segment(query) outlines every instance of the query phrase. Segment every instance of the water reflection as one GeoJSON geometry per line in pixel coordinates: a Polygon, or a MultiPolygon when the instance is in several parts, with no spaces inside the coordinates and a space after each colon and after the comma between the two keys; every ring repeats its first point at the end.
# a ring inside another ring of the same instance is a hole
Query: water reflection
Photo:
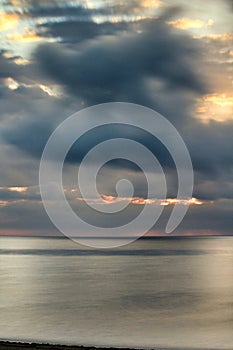
{"type": "Polygon", "coordinates": [[[233,325],[232,314],[233,278],[232,274],[233,258],[233,238],[217,239],[141,240],[106,254],[100,254],[77,245],[68,240],[44,239],[6,239],[0,239],[0,312],[0,337],[7,339],[37,340],[70,343],[147,347],[163,346],[174,347],[190,347],[230,349],[233,342],[232,329],[233,325]]]}

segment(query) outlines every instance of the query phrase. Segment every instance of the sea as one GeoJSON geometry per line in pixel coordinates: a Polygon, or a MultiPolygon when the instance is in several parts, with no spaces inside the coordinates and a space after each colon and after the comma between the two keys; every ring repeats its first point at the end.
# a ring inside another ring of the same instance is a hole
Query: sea
{"type": "Polygon", "coordinates": [[[4,340],[86,345],[144,348],[194,349],[233,349],[233,237],[145,238],[115,249],[95,249],[80,245],[66,238],[0,237],[0,339],[4,340]]]}

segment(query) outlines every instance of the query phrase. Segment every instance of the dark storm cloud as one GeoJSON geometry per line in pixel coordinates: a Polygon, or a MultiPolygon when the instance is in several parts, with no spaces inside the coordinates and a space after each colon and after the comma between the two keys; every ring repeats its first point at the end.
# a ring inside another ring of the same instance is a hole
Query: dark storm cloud
{"type": "MultiPolygon", "coordinates": [[[[135,31],[145,20],[141,19],[140,17],[145,10],[141,5],[141,1],[135,1],[116,3],[106,3],[104,7],[96,8],[98,9],[88,8],[80,5],[72,6],[68,3],[58,7],[53,4],[42,6],[30,6],[26,10],[25,14],[28,16],[44,16],[43,23],[36,25],[36,32],[43,37],[58,38],[59,42],[63,42],[67,43],[72,42],[78,42],[101,35],[113,35],[125,31],[135,31]],[[57,16],[57,20],[53,19],[57,16]]],[[[178,12],[181,12],[181,9],[177,7],[172,7],[160,18],[164,21],[178,12]]]]}
{"type": "MultiPolygon", "coordinates": [[[[175,229],[174,234],[191,233],[202,234],[215,233],[228,234],[232,234],[233,219],[232,216],[232,207],[233,201],[231,200],[220,199],[213,202],[207,202],[201,205],[191,205],[188,210],[188,212],[176,231],[175,229]]],[[[169,206],[164,208],[162,215],[159,220],[156,224],[154,228],[160,232],[164,232],[168,218],[170,215],[172,208],[169,206]]]]}
{"type": "MultiPolygon", "coordinates": [[[[214,203],[208,203],[198,206],[190,206],[190,207],[186,216],[178,228],[173,234],[179,235],[184,233],[209,234],[207,233],[232,234],[232,227],[233,223],[232,214],[232,201],[221,199],[223,200],[218,200],[214,203]]],[[[13,201],[6,206],[1,207],[0,215],[1,225],[1,229],[12,229],[14,228],[31,230],[38,229],[43,229],[50,233],[54,228],[45,211],[42,210],[42,204],[35,200],[25,200],[27,201],[17,202],[13,201]]],[[[74,211],[78,211],[79,215],[89,222],[93,222],[96,226],[104,227],[109,225],[109,227],[118,226],[122,221],[127,222],[134,217],[137,212],[141,210],[140,206],[131,206],[126,212],[110,217],[106,221],[106,215],[93,216],[93,211],[88,210],[88,209],[84,203],[75,201],[70,203],[74,211]]],[[[164,231],[172,209],[171,205],[164,208],[164,209],[160,219],[155,225],[151,231],[155,230],[164,236],[164,231]]],[[[154,210],[152,205],[151,210],[152,212],[154,210]]]]}
{"type": "Polygon", "coordinates": [[[43,121],[43,123],[39,120],[26,120],[18,124],[17,127],[10,125],[10,127],[4,130],[4,138],[9,144],[17,146],[20,145],[21,149],[34,156],[40,158],[42,154],[43,149],[48,139],[52,132],[52,127],[51,123],[43,121]],[[18,129],[20,126],[20,130],[18,129]]]}
{"type": "Polygon", "coordinates": [[[6,53],[6,50],[0,50],[0,79],[3,78],[14,76],[18,75],[19,71],[19,67],[15,64],[11,60],[4,57],[4,53],[6,53]]]}
{"type": "Polygon", "coordinates": [[[0,139],[0,143],[6,143],[12,145],[34,157],[39,158],[50,134],[62,118],[73,111],[70,110],[70,100],[67,96],[57,97],[51,96],[40,87],[40,84],[46,83],[49,84],[49,79],[44,80],[43,75],[38,70],[37,66],[32,62],[24,66],[19,66],[9,58],[7,58],[0,54],[0,118],[1,122],[0,139]],[[17,84],[13,90],[7,86],[12,82],[9,78],[17,84]]]}
{"type": "MultiPolygon", "coordinates": [[[[93,38],[99,35],[104,35],[115,34],[120,31],[125,30],[131,30],[137,21],[137,16],[141,17],[145,11],[145,9],[142,5],[140,0],[135,1],[125,2],[107,2],[102,6],[96,8],[90,7],[85,3],[69,2],[39,1],[41,2],[28,1],[26,5],[23,1],[21,6],[16,6],[11,2],[5,3],[5,6],[10,6],[9,12],[18,14],[21,18],[25,18],[35,22],[35,30],[38,35],[43,37],[56,38],[61,42],[79,42],[89,38],[93,38]]],[[[172,8],[169,12],[174,12],[172,8]]]]}
{"type": "Polygon", "coordinates": [[[48,2],[44,4],[38,4],[38,2],[34,5],[29,3],[27,6],[22,8],[20,12],[23,16],[35,18],[38,17],[48,17],[48,20],[53,18],[54,17],[68,17],[70,16],[80,18],[87,18],[91,19],[91,15],[105,13],[105,10],[101,10],[91,9],[86,8],[78,4],[76,6],[72,6],[67,3],[61,4],[60,2],[60,6],[56,6],[58,5],[54,2],[50,4],[48,2]]]}
{"type": "MultiPolygon", "coordinates": [[[[87,41],[80,45],[44,45],[39,47],[32,62],[27,67],[19,67],[10,60],[0,56],[2,68],[3,77],[11,76],[15,79],[23,80],[27,82],[43,75],[45,79],[56,82],[63,86],[70,95],[68,99],[60,98],[56,99],[44,93],[41,89],[21,87],[15,91],[11,91],[4,86],[2,90],[2,115],[8,112],[17,113],[18,118],[5,121],[0,134],[6,143],[13,145],[31,156],[39,159],[49,136],[59,122],[82,107],[80,101],[84,102],[84,106],[111,101],[129,101],[149,106],[155,109],[169,119],[178,129],[185,141],[191,154],[196,175],[197,174],[194,195],[206,199],[229,198],[229,179],[223,174],[232,172],[232,123],[212,123],[205,125],[191,117],[190,110],[194,108],[195,97],[208,91],[197,72],[202,70],[202,62],[199,57],[199,48],[196,41],[186,35],[179,34],[160,20],[154,21],[141,21],[141,32],[109,37],[102,36],[92,41],[87,41]],[[208,191],[207,178],[212,180],[212,190],[208,191]]],[[[129,137],[142,143],[154,152],[163,166],[170,170],[174,170],[174,164],[166,149],[149,135],[142,132],[138,133],[134,128],[129,129],[118,127],[99,131],[98,136],[94,131],[80,141],[81,152],[77,153],[77,148],[73,147],[68,155],[68,161],[72,163],[78,163],[90,148],[99,142],[111,137],[129,137]]],[[[119,169],[126,168],[126,164],[118,161],[111,165],[119,169]]],[[[176,195],[176,183],[170,190],[169,194],[176,195]]],[[[132,165],[128,164],[129,169],[137,170],[132,165]]],[[[143,193],[139,185],[137,191],[143,193]]],[[[71,32],[66,37],[70,38],[71,32]]]]}
{"type": "MultiPolygon", "coordinates": [[[[14,62],[14,60],[22,57],[18,56],[6,57],[5,54],[9,54],[10,53],[5,50],[0,50],[0,87],[4,87],[5,85],[4,81],[1,79],[8,78],[12,78],[15,80],[25,84],[37,84],[45,82],[45,77],[43,74],[43,72],[38,70],[38,66],[33,61],[29,61],[29,63],[24,65],[19,65],[14,62]]],[[[47,75],[46,77],[46,81],[48,82],[50,81],[47,75]]]]}
{"type": "Polygon", "coordinates": [[[91,104],[111,101],[124,100],[140,103],[145,105],[152,104],[151,98],[148,95],[148,88],[145,82],[147,78],[160,78],[164,83],[177,89],[184,89],[192,91],[196,93],[203,93],[205,89],[204,85],[192,70],[196,59],[195,41],[184,35],[173,33],[171,29],[160,21],[150,21],[141,33],[125,35],[109,39],[103,38],[95,42],[89,46],[84,46],[76,51],[70,52],[60,47],[45,45],[38,48],[36,56],[43,69],[53,78],[66,86],[69,91],[82,97],[87,104],[91,104]]]}
{"type": "Polygon", "coordinates": [[[19,14],[29,17],[48,17],[48,18],[61,16],[66,17],[72,16],[81,17],[81,16],[90,18],[94,15],[106,15],[104,16],[111,15],[117,16],[122,15],[126,16],[139,13],[142,14],[145,9],[143,5],[141,0],[120,1],[106,1],[101,4],[95,8],[92,6],[88,6],[88,4],[84,2],[64,1],[65,2],[59,1],[44,0],[37,1],[30,0],[25,3],[25,1],[21,1],[21,6],[17,6],[13,1],[5,1],[4,6],[11,6],[11,13],[14,9],[17,13],[17,8],[21,7],[20,8],[19,14]]]}
{"type": "Polygon", "coordinates": [[[187,144],[190,152],[192,156],[192,160],[196,170],[207,174],[210,178],[214,178],[218,177],[220,173],[227,172],[231,172],[233,169],[233,156],[232,158],[233,141],[232,137],[233,131],[233,123],[230,121],[223,123],[212,122],[208,124],[204,125],[199,122],[195,122],[189,126],[189,130],[186,128],[186,134],[187,144]]]}
{"type": "MultiPolygon", "coordinates": [[[[204,85],[194,72],[196,52],[195,41],[191,41],[187,36],[175,34],[169,26],[164,25],[161,20],[155,21],[145,21],[142,34],[134,34],[118,36],[111,39],[103,37],[93,42],[88,42],[69,51],[62,46],[46,45],[39,47],[36,54],[36,59],[42,68],[43,75],[47,72],[48,78],[53,79],[66,88],[79,101],[84,100],[85,105],[118,100],[134,102],[153,107],[174,122],[178,121],[182,124],[192,103],[186,90],[198,93],[205,91],[204,85]],[[150,87],[147,80],[156,79],[166,85],[162,88],[150,87]]],[[[24,118],[17,122],[5,128],[3,133],[6,141],[19,147],[35,156],[39,157],[44,146],[46,139],[51,131],[51,125],[56,124],[57,112],[50,118],[42,118],[36,110],[33,116],[24,118]]],[[[131,134],[132,138],[142,141],[150,148],[151,138],[132,130],[125,130],[121,136],[131,134]]],[[[19,96],[23,96],[25,101],[29,99],[33,89],[23,89],[11,92],[13,100],[17,101],[19,96]]],[[[158,147],[156,142],[154,147],[160,155],[163,163],[170,163],[170,159],[164,148],[158,147]]],[[[22,75],[27,77],[32,70],[34,76],[39,76],[38,68],[34,61],[22,75]]],[[[94,143],[95,138],[91,135],[84,143],[84,150],[94,143]]],[[[47,96],[40,103],[46,105],[51,98],[47,96]]],[[[112,136],[119,135],[119,130],[115,130],[112,136]]],[[[20,73],[16,72],[16,78],[20,78],[20,73]]],[[[102,132],[102,138],[106,138],[106,133],[102,132]]],[[[60,105],[64,105],[64,101],[60,101],[60,105]]],[[[65,106],[60,109],[65,111],[65,106]]]]}
{"type": "Polygon", "coordinates": [[[99,24],[91,21],[83,20],[69,20],[65,20],[60,22],[49,22],[42,24],[37,27],[37,33],[44,37],[55,38],[59,38],[59,41],[66,43],[70,42],[75,43],[83,41],[87,39],[93,38],[100,35],[112,35],[125,30],[129,28],[129,25],[126,23],[116,23],[106,22],[99,24]]]}
{"type": "MultiPolygon", "coordinates": [[[[151,107],[161,113],[175,125],[183,138],[191,154],[195,173],[195,183],[193,196],[204,201],[203,205],[191,206],[187,215],[176,233],[216,231],[227,234],[232,233],[232,217],[233,125],[231,121],[220,123],[212,122],[205,124],[192,117],[191,112],[195,110],[196,97],[231,89],[231,78],[226,82],[231,67],[229,62],[231,42],[208,37],[197,40],[165,24],[180,10],[172,8],[161,15],[157,20],[137,19],[138,14],[143,16],[144,10],[138,1],[127,1],[119,3],[107,2],[104,7],[96,9],[86,8],[73,2],[62,2],[43,0],[22,1],[20,12],[13,6],[10,11],[18,13],[19,17],[25,21],[32,21],[35,32],[43,38],[59,39],[60,45],[50,44],[39,46],[34,56],[27,65],[18,65],[13,61],[19,57],[9,57],[9,53],[5,51],[0,52],[0,118],[1,122],[0,137],[1,148],[0,159],[1,186],[0,193],[1,210],[0,215],[1,228],[7,229],[34,230],[35,228],[44,232],[50,232],[54,229],[42,207],[37,187],[39,162],[42,151],[51,133],[61,121],[81,108],[101,102],[124,101],[133,102],[151,107]],[[39,87],[40,83],[49,85],[55,82],[66,90],[66,95],[56,97],[50,96],[39,87]],[[8,88],[5,80],[10,77],[19,83],[19,87],[14,90],[8,88]],[[33,186],[23,193],[11,190],[6,186],[21,186],[33,186]],[[125,21],[121,15],[128,16],[129,22],[125,21]]],[[[75,168],[73,185],[76,186],[77,175],[75,165],[79,163],[88,150],[100,142],[109,138],[120,137],[130,138],[142,143],[154,152],[166,173],[169,197],[175,198],[177,191],[177,176],[173,162],[166,148],[151,136],[134,128],[124,128],[120,125],[91,132],[84,137],[70,150],[64,168],[64,181],[71,185],[70,168],[75,168]]],[[[122,178],[128,178],[135,186],[135,196],[143,197],[147,195],[147,187],[138,168],[119,159],[100,170],[98,188],[105,195],[116,195],[115,183],[122,178]]],[[[84,203],[73,198],[68,198],[72,207],[89,220],[96,220],[103,227],[103,217],[93,218],[93,212],[88,210],[84,203]]],[[[154,228],[163,234],[171,208],[169,205],[164,211],[161,219],[154,228]]],[[[133,206],[130,213],[125,212],[124,221],[134,216],[140,208],[133,206]]],[[[120,220],[117,216],[110,218],[112,224],[118,224],[120,220]]]]}
{"type": "Polygon", "coordinates": [[[233,218],[232,217],[232,200],[228,201],[223,199],[220,199],[213,203],[210,203],[206,205],[202,205],[201,207],[194,207],[194,206],[189,209],[189,219],[182,222],[180,228],[182,230],[185,232],[185,230],[197,230],[195,231],[201,230],[205,231],[206,230],[224,232],[232,235],[233,218]]]}
{"type": "MultiPolygon", "coordinates": [[[[74,43],[83,41],[86,39],[94,38],[101,35],[115,35],[125,31],[130,32],[136,32],[142,30],[143,24],[148,22],[148,18],[142,19],[135,14],[142,13],[142,10],[139,5],[140,1],[131,2],[133,1],[119,5],[111,6],[99,9],[92,9],[74,8],[72,16],[65,15],[69,7],[64,7],[64,15],[58,20],[54,20],[52,16],[45,17],[44,22],[36,25],[36,30],[37,34],[43,37],[56,38],[61,42],[66,43],[74,43]],[[76,17],[77,11],[80,11],[80,15],[76,17]],[[122,16],[128,17],[128,20],[124,20],[122,16]],[[138,11],[133,15],[135,8],[138,11]],[[96,21],[92,20],[96,16],[96,21]]],[[[164,22],[172,18],[176,14],[181,12],[180,7],[172,7],[160,15],[160,21],[164,22]]]]}
{"type": "Polygon", "coordinates": [[[58,38],[60,42],[79,42],[89,38],[92,38],[99,35],[107,35],[116,33],[117,31],[124,30],[129,27],[126,22],[116,23],[112,23],[107,21],[103,23],[96,23],[92,21],[93,16],[106,16],[113,13],[112,9],[105,7],[107,8],[90,9],[79,4],[73,4],[65,3],[58,6],[56,3],[36,4],[31,3],[21,11],[21,16],[25,16],[33,19],[38,17],[42,23],[35,23],[36,27],[36,33],[43,37],[58,38]]]}
{"type": "MultiPolygon", "coordinates": [[[[14,231],[16,229],[20,231],[23,230],[31,230],[30,235],[34,230],[38,230],[39,234],[43,233],[39,230],[47,229],[47,233],[53,232],[54,228],[49,218],[44,210],[42,210],[42,204],[41,202],[30,200],[32,201],[26,201],[16,202],[12,201],[9,205],[1,207],[0,215],[1,227],[1,231],[9,229],[14,231]]],[[[25,232],[21,232],[22,234],[25,232]]]]}
{"type": "MultiPolygon", "coordinates": [[[[188,63],[188,58],[195,54],[194,40],[191,44],[188,37],[175,34],[169,27],[162,24],[161,20],[157,21],[144,23],[143,33],[117,37],[111,40],[103,37],[95,42],[87,43],[75,51],[67,51],[58,46],[42,46],[38,49],[36,58],[50,77],[55,79],[80,99],[84,99],[86,105],[117,100],[135,102],[154,107],[160,112],[170,116],[171,120],[180,120],[179,123],[183,123],[186,113],[190,106],[190,102],[184,90],[189,90],[198,93],[204,91],[204,86],[193,71],[192,62],[188,63]],[[145,80],[157,78],[167,85],[162,92],[155,92],[158,96],[153,95],[145,80]],[[182,104],[178,102],[180,97],[182,93],[182,104]],[[177,87],[174,93],[173,87],[177,87]]],[[[40,157],[43,148],[50,133],[56,114],[51,118],[38,118],[38,112],[35,112],[35,117],[30,116],[16,123],[10,124],[3,129],[4,138],[7,142],[19,147],[33,156],[40,157]]],[[[80,143],[82,152],[77,156],[76,148],[72,149],[68,157],[69,161],[79,162],[82,158],[86,151],[102,140],[106,139],[106,135],[114,137],[129,137],[143,143],[156,154],[163,166],[174,167],[172,160],[165,148],[150,136],[133,128],[129,128],[111,127],[110,130],[102,130],[97,137],[95,133],[91,133],[80,143]]],[[[20,93],[26,97],[30,90],[26,89],[20,93]]],[[[120,166],[121,162],[115,162],[114,165],[120,166]]],[[[16,90],[15,95],[21,92],[16,90]]]]}
{"type": "Polygon", "coordinates": [[[13,91],[5,87],[0,88],[1,119],[2,121],[0,133],[0,140],[17,148],[25,152],[29,155],[38,159],[40,158],[44,147],[49,137],[54,129],[65,116],[67,116],[73,112],[70,108],[70,101],[67,97],[61,98],[50,96],[38,87],[34,86],[30,87],[21,86],[13,91]]]}
{"type": "MultiPolygon", "coordinates": [[[[199,61],[195,62],[193,54],[197,52],[196,42],[188,37],[178,35],[159,21],[149,24],[144,33],[131,35],[113,41],[104,39],[98,41],[91,46],[81,48],[78,53],[72,52],[68,53],[60,47],[52,47],[42,46],[38,49],[37,56],[43,68],[52,77],[60,83],[64,84],[69,91],[76,95],[81,96],[88,105],[97,103],[121,100],[138,103],[153,107],[173,122],[183,134],[190,150],[195,170],[212,177],[218,176],[219,171],[230,171],[232,167],[232,157],[231,153],[232,139],[232,122],[220,124],[213,122],[208,125],[204,125],[198,121],[190,118],[188,111],[193,104],[193,100],[189,97],[188,90],[197,93],[202,93],[207,90],[196,73],[199,61]],[[148,88],[146,82],[147,78],[160,80],[167,85],[164,89],[158,88],[148,88]],[[64,63],[69,67],[61,72],[61,68],[64,63]]],[[[159,150],[161,160],[168,160],[167,154],[155,142],[154,149],[159,150]]],[[[141,134],[139,139],[148,145],[152,144],[150,138],[141,134]]]]}
{"type": "MultiPolygon", "coordinates": [[[[221,125],[215,123],[204,125],[190,117],[189,112],[193,105],[195,96],[190,97],[189,91],[197,94],[205,91],[204,85],[196,74],[198,62],[196,42],[188,37],[174,33],[170,27],[166,26],[159,20],[144,24],[143,33],[126,35],[110,39],[103,37],[93,42],[86,43],[69,51],[62,46],[44,45],[38,48],[36,58],[44,71],[48,74],[49,79],[53,79],[61,84],[79,100],[84,100],[86,105],[119,100],[134,102],[153,107],[172,121],[174,125],[178,127],[190,150],[195,170],[208,176],[215,178],[222,169],[229,171],[232,165],[231,158],[231,142],[232,124],[226,125],[225,123],[221,125]],[[149,86],[147,80],[158,81],[161,85],[149,86]]],[[[44,118],[36,112],[31,116],[25,117],[16,123],[10,124],[4,130],[4,137],[7,142],[19,147],[33,156],[40,157],[43,148],[58,118],[65,110],[64,101],[57,101],[61,108],[61,112],[50,112],[51,118],[44,118]]],[[[82,152],[77,155],[77,148],[72,148],[68,156],[69,161],[79,162],[88,149],[109,137],[130,137],[144,144],[154,152],[164,166],[175,167],[165,148],[148,135],[136,132],[133,128],[129,130],[114,127],[109,130],[101,130],[97,137],[95,132],[90,134],[80,142],[82,152]]],[[[33,89],[22,89],[18,91],[9,92],[17,102],[16,96],[31,101],[33,89]]],[[[43,105],[49,103],[51,97],[46,96],[40,101],[43,105]]],[[[120,166],[121,162],[116,162],[115,165],[120,166]]]]}
{"type": "Polygon", "coordinates": [[[233,189],[232,176],[223,176],[219,175],[218,178],[213,179],[209,179],[205,178],[203,179],[199,178],[198,174],[196,174],[196,180],[195,178],[196,185],[194,189],[194,197],[198,198],[202,200],[215,200],[221,198],[229,199],[233,199],[233,189]]]}

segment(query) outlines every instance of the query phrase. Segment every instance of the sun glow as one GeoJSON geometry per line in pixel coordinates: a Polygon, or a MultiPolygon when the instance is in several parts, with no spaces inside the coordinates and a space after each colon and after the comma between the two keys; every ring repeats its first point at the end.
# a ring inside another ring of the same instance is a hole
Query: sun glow
{"type": "Polygon", "coordinates": [[[19,58],[14,59],[14,62],[18,65],[27,65],[30,61],[24,58],[19,57],[19,58]]]}
{"type": "Polygon", "coordinates": [[[201,20],[194,20],[187,18],[182,18],[174,21],[170,21],[167,23],[179,29],[186,30],[192,28],[203,28],[208,27],[213,25],[214,21],[211,19],[210,19],[206,22],[205,22],[201,20]]]}
{"type": "Polygon", "coordinates": [[[222,34],[216,34],[202,35],[194,36],[194,38],[199,39],[215,40],[226,41],[232,41],[233,39],[233,34],[229,33],[226,33],[222,34]]]}
{"type": "Polygon", "coordinates": [[[4,31],[11,30],[17,27],[19,23],[19,16],[17,14],[5,13],[1,11],[0,12],[0,31],[4,31]]]}
{"type": "Polygon", "coordinates": [[[140,5],[142,6],[140,7],[150,8],[154,7],[155,8],[160,7],[162,5],[162,1],[158,0],[145,0],[141,1],[140,5]]]}
{"type": "Polygon", "coordinates": [[[38,36],[35,32],[25,28],[23,33],[15,33],[9,34],[8,33],[7,38],[14,41],[27,42],[33,42],[42,40],[42,37],[38,36]]]}
{"type": "Polygon", "coordinates": [[[18,186],[14,187],[9,187],[8,190],[15,192],[17,192],[22,193],[27,191],[28,189],[28,187],[21,187],[18,186]]]}
{"type": "Polygon", "coordinates": [[[200,119],[204,122],[207,122],[211,120],[214,120],[218,122],[224,122],[229,120],[233,120],[233,96],[229,96],[225,94],[208,94],[210,95],[205,95],[200,101],[196,111],[199,119],[200,119]]]}

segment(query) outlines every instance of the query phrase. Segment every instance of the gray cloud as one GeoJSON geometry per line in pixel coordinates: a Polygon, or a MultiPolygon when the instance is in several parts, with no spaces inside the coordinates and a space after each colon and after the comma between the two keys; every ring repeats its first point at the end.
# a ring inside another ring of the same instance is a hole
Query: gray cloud
{"type": "MultiPolygon", "coordinates": [[[[199,206],[191,206],[186,216],[178,228],[173,234],[180,235],[187,233],[206,234],[213,232],[221,234],[232,234],[232,200],[219,199],[212,203],[207,202],[199,206]]],[[[38,230],[39,233],[46,232],[50,233],[56,231],[42,207],[42,203],[35,199],[27,197],[25,201],[18,201],[10,200],[8,205],[1,207],[0,215],[1,225],[1,230],[11,230],[17,228],[19,230],[38,230]]],[[[127,210],[112,216],[97,214],[94,210],[89,210],[85,203],[70,200],[70,204],[75,212],[76,210],[81,217],[89,222],[101,227],[109,227],[116,226],[124,222],[126,223],[135,217],[142,208],[139,206],[130,206],[127,210]]],[[[151,232],[155,231],[160,234],[164,235],[164,230],[172,209],[170,206],[164,208],[163,212],[159,220],[152,229],[151,232]]],[[[154,210],[152,205],[151,211],[154,210]]]]}
{"type": "MultiPolygon", "coordinates": [[[[35,60],[20,73],[12,69],[12,76],[17,79],[21,79],[20,74],[27,78],[33,70],[33,76],[41,76],[36,61],[42,67],[41,71],[44,78],[46,72],[49,79],[53,79],[66,88],[68,92],[72,92],[73,97],[67,100],[55,100],[36,88],[20,88],[13,92],[5,91],[5,101],[11,101],[6,108],[22,108],[21,100],[27,104],[26,111],[21,111],[25,116],[18,121],[9,122],[3,129],[3,136],[6,141],[19,147],[35,156],[39,157],[52,128],[61,120],[62,111],[66,117],[68,104],[75,100],[77,101],[72,107],[80,108],[79,102],[84,100],[84,105],[89,105],[97,103],[120,100],[134,102],[153,107],[175,123],[182,125],[193,102],[186,90],[199,94],[206,89],[194,72],[196,49],[195,41],[191,42],[188,37],[175,33],[160,20],[144,23],[142,34],[131,34],[109,38],[104,37],[92,42],[86,42],[80,47],[73,46],[73,50],[69,50],[63,45],[46,45],[39,47],[35,55],[35,60]],[[160,85],[150,86],[151,82],[160,85]],[[33,99],[33,107],[29,106],[33,99]],[[6,95],[10,95],[7,99],[6,95]]],[[[124,130],[122,136],[130,134],[132,138],[143,141],[149,148],[152,140],[149,136],[138,133],[133,130],[124,130]]],[[[84,152],[97,141],[101,140],[106,138],[106,131],[102,132],[100,138],[96,140],[92,135],[84,141],[81,148],[84,152]]],[[[171,163],[165,149],[158,146],[158,141],[151,150],[157,149],[157,154],[161,155],[162,163],[171,163]]],[[[111,136],[116,136],[122,133],[121,129],[115,130],[111,136]]],[[[5,58],[4,65],[9,64],[5,58]]]]}
{"type": "Polygon", "coordinates": [[[82,97],[87,104],[115,101],[120,99],[145,104],[151,104],[146,83],[146,79],[155,77],[162,80],[166,85],[179,89],[186,89],[198,93],[203,93],[205,89],[204,85],[193,71],[197,57],[197,49],[195,41],[184,35],[173,33],[171,29],[158,20],[149,22],[142,28],[142,33],[123,35],[119,37],[107,38],[101,38],[89,45],[84,45],[70,52],[59,46],[42,45],[38,48],[36,56],[43,69],[53,78],[66,86],[69,91],[82,97]],[[65,65],[67,69],[60,69],[65,65]]]}
{"type": "MultiPolygon", "coordinates": [[[[41,153],[50,134],[59,123],[71,114],[84,107],[97,103],[113,101],[128,101],[152,107],[170,120],[178,129],[185,141],[191,154],[195,171],[195,181],[194,196],[209,201],[213,200],[217,203],[192,207],[178,232],[185,232],[191,230],[216,230],[227,233],[232,229],[232,214],[230,210],[232,203],[232,154],[233,144],[232,137],[233,127],[232,122],[202,124],[192,116],[197,97],[215,91],[225,85],[225,78],[220,80],[220,75],[226,76],[229,66],[217,53],[221,50],[229,50],[228,43],[216,41],[196,40],[164,24],[175,11],[168,12],[156,20],[143,20],[132,23],[94,23],[91,19],[92,10],[77,8],[47,6],[47,1],[41,1],[39,8],[35,2],[31,1],[26,16],[33,18],[43,16],[47,19],[43,24],[36,27],[37,32],[52,38],[61,37],[62,44],[56,45],[48,44],[39,46],[31,62],[25,66],[17,66],[11,58],[9,59],[0,54],[0,78],[1,130],[0,134],[1,150],[1,182],[7,186],[36,184],[41,153]],[[56,97],[49,96],[37,86],[22,86],[13,91],[7,88],[3,80],[9,76],[23,84],[46,83],[56,82],[65,89],[67,95],[56,97]],[[67,14],[67,19],[57,23],[49,18],[67,14]],[[207,43],[210,50],[217,54],[209,60],[209,51],[205,49],[207,43]],[[211,84],[206,84],[210,76],[216,77],[211,84]],[[216,80],[219,85],[214,89],[216,80]],[[70,20],[72,13],[75,18],[70,20]]],[[[129,137],[142,143],[154,152],[168,174],[169,196],[176,197],[177,180],[172,160],[165,148],[149,135],[134,129],[117,126],[99,130],[98,134],[91,132],[80,140],[78,145],[81,152],[77,153],[77,143],[70,151],[67,158],[67,167],[71,167],[78,163],[90,148],[99,142],[111,137],[129,137]]],[[[0,200],[7,200],[11,203],[1,209],[1,217],[2,227],[35,228],[51,231],[52,227],[38,202],[38,195],[32,192],[26,196],[3,189],[0,193],[0,200]],[[14,203],[22,198],[26,202],[14,203]]],[[[120,161],[111,164],[103,174],[101,191],[107,194],[114,194],[114,184],[126,171],[132,176],[135,187],[135,195],[143,196],[147,193],[140,172],[130,164],[120,161]]],[[[108,8],[97,11],[115,14],[138,7],[138,1],[126,3],[123,8],[108,8]]],[[[170,208],[166,208],[163,217],[156,228],[163,232],[170,208]]],[[[92,215],[83,204],[74,202],[72,207],[82,211],[84,216],[92,215]]],[[[95,219],[101,224],[102,218],[95,219]]],[[[136,214],[132,209],[130,216],[136,214]]],[[[119,221],[117,215],[114,220],[119,221]]]]}
{"type": "Polygon", "coordinates": [[[41,199],[39,192],[39,188],[29,188],[24,191],[25,192],[20,192],[8,189],[9,188],[0,188],[0,201],[3,201],[12,202],[20,200],[37,201],[41,199]]]}
{"type": "Polygon", "coordinates": [[[35,18],[39,17],[48,18],[61,17],[67,17],[71,16],[74,17],[87,19],[87,18],[91,19],[91,15],[105,13],[104,9],[99,10],[93,9],[89,9],[77,3],[72,5],[68,3],[60,3],[59,6],[56,2],[52,2],[46,1],[47,2],[40,1],[32,2],[28,1],[27,7],[22,7],[21,11],[21,15],[26,17],[35,18]]]}
{"type": "Polygon", "coordinates": [[[102,35],[114,35],[129,29],[130,26],[125,22],[117,23],[105,22],[99,24],[86,19],[82,20],[73,19],[69,20],[68,19],[58,22],[49,22],[42,24],[37,27],[37,33],[44,37],[54,38],[58,38],[60,42],[67,43],[76,43],[102,35]]]}
{"type": "MultiPolygon", "coordinates": [[[[224,123],[220,125],[216,123],[204,125],[191,117],[190,110],[194,108],[195,95],[202,94],[207,90],[200,78],[196,73],[197,67],[202,68],[198,48],[195,40],[190,39],[187,35],[179,35],[160,20],[144,23],[142,34],[131,34],[109,38],[103,37],[91,42],[86,42],[77,48],[74,44],[70,50],[63,45],[41,45],[35,53],[35,60],[32,64],[38,70],[35,74],[39,75],[39,71],[35,61],[39,64],[44,75],[64,86],[73,98],[56,100],[36,89],[19,89],[13,92],[8,91],[10,104],[19,108],[18,99],[33,101],[32,108],[27,107],[23,119],[7,123],[3,129],[2,135],[7,142],[18,147],[35,157],[40,158],[44,146],[54,127],[64,118],[73,112],[80,108],[80,101],[84,101],[85,105],[120,100],[138,103],[152,107],[165,116],[176,126],[188,145],[192,158],[195,171],[208,178],[213,178],[216,182],[222,171],[232,171],[232,158],[231,153],[232,137],[232,123],[224,123]],[[43,104],[43,113],[40,109],[43,104]]],[[[117,127],[103,128],[97,134],[93,131],[81,139],[69,152],[67,160],[71,162],[79,162],[89,149],[99,142],[111,137],[129,137],[142,143],[154,152],[164,168],[175,169],[171,158],[165,148],[159,142],[149,135],[132,128],[124,129],[117,127]]],[[[110,164],[119,168],[127,166],[117,161],[110,164]]],[[[131,163],[128,168],[133,169],[131,163]]],[[[202,189],[201,195],[205,196],[202,189]]]]}

